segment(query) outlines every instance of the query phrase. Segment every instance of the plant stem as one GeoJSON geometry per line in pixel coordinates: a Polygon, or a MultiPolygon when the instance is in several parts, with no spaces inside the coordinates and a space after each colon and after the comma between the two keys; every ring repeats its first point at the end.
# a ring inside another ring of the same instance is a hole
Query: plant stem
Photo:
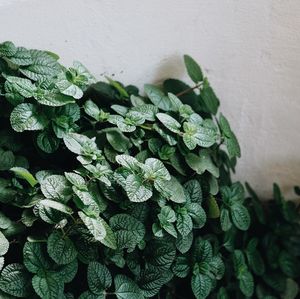
{"type": "Polygon", "coordinates": [[[148,130],[153,130],[153,128],[149,126],[145,125],[140,125],[141,128],[148,130]]]}
{"type": "Polygon", "coordinates": [[[113,292],[108,292],[104,291],[104,293],[103,293],[105,297],[111,295],[115,295],[115,293],[113,292]]]}
{"type": "Polygon", "coordinates": [[[195,86],[182,91],[183,92],[181,92],[175,95],[178,97],[179,97],[191,91],[192,91],[197,88],[202,87],[200,86],[204,83],[202,82],[199,83],[195,85],[195,86]]]}

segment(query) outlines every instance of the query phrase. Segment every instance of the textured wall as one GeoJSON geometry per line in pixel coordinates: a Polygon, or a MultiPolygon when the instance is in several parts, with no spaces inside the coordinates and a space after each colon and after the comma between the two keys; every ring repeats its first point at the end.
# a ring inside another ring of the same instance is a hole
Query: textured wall
{"type": "Polygon", "coordinates": [[[251,1],[237,0],[125,0],[0,0],[0,40],[11,40],[20,45],[51,50],[60,54],[63,63],[70,64],[73,59],[80,60],[100,79],[103,74],[115,74],[117,79],[142,86],[144,82],[158,81],[167,77],[183,77],[184,68],[181,59],[182,54],[189,53],[201,63],[221,100],[222,110],[229,118],[241,142],[242,150],[242,158],[239,163],[237,177],[243,181],[247,180],[265,197],[270,196],[271,182],[276,181],[282,185],[286,191],[300,181],[300,98],[300,0],[255,0],[251,1]]]}

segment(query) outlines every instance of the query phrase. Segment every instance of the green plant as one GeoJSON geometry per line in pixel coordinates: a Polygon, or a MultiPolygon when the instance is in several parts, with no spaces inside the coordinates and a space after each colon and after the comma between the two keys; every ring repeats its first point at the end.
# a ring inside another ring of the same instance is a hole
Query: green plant
{"type": "Polygon", "coordinates": [[[274,199],[269,201],[260,201],[256,194],[248,184],[246,184],[250,197],[246,199],[245,203],[251,214],[252,222],[249,229],[245,234],[232,228],[225,233],[223,243],[227,253],[223,252],[226,268],[226,274],[220,284],[227,287],[219,289],[219,298],[239,298],[252,297],[260,299],[269,299],[282,298],[287,299],[294,298],[298,298],[299,294],[300,258],[300,236],[299,213],[299,205],[294,201],[285,201],[277,184],[274,184],[274,199]]]}
{"type": "MultiPolygon", "coordinates": [[[[68,69],[59,64],[57,55],[49,52],[26,49],[5,41],[0,46],[0,152],[0,270],[0,298],[103,298],[114,296],[120,299],[193,297],[200,298],[227,298],[227,290],[245,297],[251,297],[254,292],[253,267],[246,259],[249,255],[254,261],[259,254],[255,240],[250,239],[248,248],[238,242],[255,236],[255,229],[249,228],[253,202],[245,199],[243,186],[239,183],[232,184],[230,177],[240,153],[239,144],[225,117],[217,114],[219,101],[198,64],[189,56],[183,57],[187,71],[195,86],[191,87],[176,79],[167,79],[161,87],[145,84],[145,96],[141,96],[136,86],[126,86],[107,77],[108,83],[95,81],[94,77],[78,62],[68,69]],[[188,285],[183,295],[178,287],[179,284],[188,285]]],[[[264,232],[275,235],[269,228],[264,232]]]]}

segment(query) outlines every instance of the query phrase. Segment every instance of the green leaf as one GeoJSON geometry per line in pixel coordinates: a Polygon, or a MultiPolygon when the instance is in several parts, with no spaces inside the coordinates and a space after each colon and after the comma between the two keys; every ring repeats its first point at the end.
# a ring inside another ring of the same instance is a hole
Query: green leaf
{"type": "Polygon", "coordinates": [[[217,195],[219,192],[219,185],[218,180],[215,176],[211,175],[209,178],[209,182],[208,180],[209,186],[209,191],[211,195],[217,195]]]}
{"type": "Polygon", "coordinates": [[[190,249],[192,245],[193,241],[193,234],[191,231],[191,233],[184,237],[181,235],[180,234],[176,240],[176,247],[179,251],[179,252],[183,254],[187,253],[190,249]]]}
{"type": "Polygon", "coordinates": [[[189,273],[191,269],[190,270],[189,259],[185,256],[178,256],[175,261],[175,262],[172,267],[172,270],[175,275],[180,278],[185,278],[189,273]]]}
{"type": "Polygon", "coordinates": [[[115,104],[116,105],[112,105],[111,108],[114,112],[115,111],[118,115],[115,116],[120,116],[120,115],[124,117],[125,117],[128,112],[129,112],[129,110],[126,106],[115,104]]]}
{"type": "Polygon", "coordinates": [[[195,241],[193,254],[194,258],[197,262],[211,262],[213,255],[211,243],[207,240],[198,237],[195,241]]]}
{"type": "Polygon", "coordinates": [[[33,188],[38,182],[28,170],[24,168],[20,167],[14,167],[10,169],[16,176],[17,177],[27,181],[33,188]]]}
{"type": "Polygon", "coordinates": [[[208,218],[216,219],[220,217],[220,211],[219,206],[215,198],[216,197],[210,196],[208,199],[207,203],[208,207],[208,218]]]}
{"type": "Polygon", "coordinates": [[[64,75],[62,76],[60,76],[58,81],[55,84],[56,86],[62,94],[73,97],[73,98],[78,99],[82,98],[83,94],[83,92],[81,88],[73,83],[74,82],[70,82],[64,75]]]}
{"type": "Polygon", "coordinates": [[[92,242],[86,238],[85,237],[84,235],[79,235],[74,239],[75,243],[76,249],[78,253],[78,257],[79,261],[85,264],[89,264],[88,263],[99,259],[99,243],[95,242],[92,242]]]}
{"type": "Polygon", "coordinates": [[[152,195],[152,189],[151,185],[144,183],[141,177],[137,175],[132,175],[127,176],[125,189],[128,197],[130,201],[135,202],[143,202],[148,200],[152,195]]]}
{"type": "Polygon", "coordinates": [[[246,207],[245,207],[241,204],[235,204],[230,208],[233,223],[234,223],[237,228],[244,231],[248,230],[248,229],[250,225],[250,216],[248,211],[246,207]]]}
{"type": "MultiPolygon", "coordinates": [[[[174,224],[172,223],[166,222],[162,224],[161,223],[161,227],[168,233],[175,238],[177,238],[177,232],[174,224]]],[[[157,231],[156,233],[153,234],[158,237],[162,237],[163,235],[163,234],[160,236],[157,231]]]]}
{"type": "Polygon", "coordinates": [[[168,160],[172,158],[176,151],[175,147],[172,147],[168,145],[163,145],[159,150],[158,154],[160,158],[160,159],[164,160],[168,160]]]}
{"type": "Polygon", "coordinates": [[[146,248],[145,250],[145,254],[147,262],[149,269],[155,269],[155,271],[159,271],[161,273],[171,268],[171,266],[175,259],[176,255],[176,251],[175,247],[172,242],[167,242],[162,239],[158,240],[153,240],[149,243],[148,243],[146,248]]]}
{"type": "Polygon", "coordinates": [[[230,206],[236,204],[242,204],[245,198],[245,191],[243,186],[240,182],[236,182],[229,187],[227,186],[223,186],[220,191],[221,191],[222,198],[224,202],[230,206]]]}
{"type": "Polygon", "coordinates": [[[171,176],[171,179],[167,181],[165,180],[158,180],[154,182],[154,185],[157,191],[159,191],[163,197],[167,199],[176,203],[182,203],[186,202],[186,197],[184,189],[177,179],[173,176],[171,176]]]}
{"type": "Polygon", "coordinates": [[[116,158],[116,162],[126,168],[134,172],[136,171],[136,172],[140,171],[140,169],[142,166],[142,164],[135,158],[128,155],[117,155],[116,158]]]}
{"type": "Polygon", "coordinates": [[[51,264],[51,262],[48,256],[45,248],[43,243],[31,242],[26,242],[23,249],[23,261],[25,266],[28,270],[29,271],[33,273],[38,273],[39,270],[45,270],[50,268],[51,264]]]}
{"type": "Polygon", "coordinates": [[[37,88],[36,87],[29,79],[16,77],[10,76],[8,76],[6,82],[9,82],[12,86],[13,90],[18,93],[25,98],[28,98],[33,97],[34,94],[37,88]]]}
{"type": "Polygon", "coordinates": [[[218,98],[211,87],[207,80],[204,80],[204,84],[202,90],[201,88],[200,96],[203,102],[208,113],[216,114],[220,103],[218,98]]]}
{"type": "Polygon", "coordinates": [[[85,113],[89,115],[89,116],[93,118],[97,121],[101,120],[100,119],[100,114],[101,112],[98,106],[91,100],[87,100],[84,105],[84,109],[85,113]]]}
{"type": "Polygon", "coordinates": [[[75,103],[75,101],[73,97],[66,95],[60,93],[55,90],[50,90],[38,89],[38,90],[34,95],[34,97],[40,104],[52,107],[57,107],[64,106],[68,104],[75,103]]]}
{"type": "Polygon", "coordinates": [[[193,228],[193,224],[192,219],[189,214],[185,213],[179,213],[181,214],[177,214],[177,218],[176,227],[178,231],[181,235],[185,237],[186,236],[191,232],[193,228]]]}
{"type": "Polygon", "coordinates": [[[300,263],[298,259],[286,250],[284,250],[280,252],[278,263],[279,261],[279,266],[283,273],[287,276],[291,278],[296,278],[299,276],[300,272],[300,263]]]}
{"type": "Polygon", "coordinates": [[[25,75],[27,77],[35,81],[40,80],[46,79],[48,77],[53,77],[57,75],[61,70],[61,68],[57,61],[51,56],[47,53],[43,51],[35,50],[30,50],[30,52],[32,60],[32,64],[20,68],[21,73],[25,75]]]}
{"type": "Polygon", "coordinates": [[[37,144],[40,149],[46,153],[52,153],[56,151],[59,147],[60,143],[60,140],[54,135],[49,132],[45,131],[41,132],[40,132],[37,137],[37,144]]]}
{"type": "Polygon", "coordinates": [[[257,238],[252,238],[248,243],[246,250],[246,255],[250,269],[257,275],[262,276],[265,272],[266,268],[265,263],[259,251],[257,250],[258,240],[257,238]]]}
{"type": "Polygon", "coordinates": [[[41,190],[44,196],[48,199],[56,199],[64,203],[68,201],[72,194],[72,191],[68,181],[67,180],[64,176],[60,175],[50,175],[45,178],[41,183],[41,190]]]}
{"type": "Polygon", "coordinates": [[[155,121],[155,117],[158,112],[158,108],[155,106],[151,104],[144,104],[136,107],[134,107],[130,110],[135,111],[136,111],[140,113],[143,117],[146,120],[151,121],[155,121]]]}
{"type": "Polygon", "coordinates": [[[215,279],[219,280],[223,278],[225,271],[225,265],[223,262],[221,254],[220,253],[214,256],[209,264],[210,266],[210,272],[214,275],[215,279]]]}
{"type": "Polygon", "coordinates": [[[184,55],[184,61],[189,77],[196,83],[203,81],[203,76],[202,71],[200,67],[194,59],[188,55],[184,55]]]}
{"type": "MultiPolygon", "coordinates": [[[[185,93],[179,96],[179,98],[182,102],[184,104],[190,105],[194,111],[199,112],[203,112],[202,106],[199,100],[199,98],[190,86],[179,80],[175,79],[168,79],[163,82],[164,89],[168,92],[170,92],[176,95],[181,93],[184,91],[185,93]]],[[[174,110],[176,111],[176,107],[174,110]]]]}
{"type": "Polygon", "coordinates": [[[39,273],[35,275],[32,279],[32,285],[35,291],[41,298],[45,299],[62,298],[63,294],[64,286],[63,282],[58,278],[60,277],[56,274],[57,273],[40,271],[39,273]]]}
{"type": "Polygon", "coordinates": [[[247,271],[247,267],[244,254],[242,250],[236,249],[233,253],[233,262],[234,268],[237,278],[241,275],[246,271],[247,271]]]}
{"type": "Polygon", "coordinates": [[[15,165],[15,157],[12,151],[6,151],[1,148],[0,149],[0,170],[8,170],[15,165]]]}
{"type": "Polygon", "coordinates": [[[237,139],[235,135],[232,131],[229,124],[228,120],[221,114],[220,116],[219,123],[223,138],[224,138],[227,149],[229,156],[229,158],[239,157],[241,156],[241,152],[239,144],[237,139]]]}
{"type": "Polygon", "coordinates": [[[10,41],[6,41],[0,44],[0,58],[1,56],[5,56],[9,57],[14,55],[17,51],[17,49],[15,45],[10,41]]]}
{"type": "Polygon", "coordinates": [[[214,129],[198,125],[195,124],[190,122],[185,122],[183,125],[184,132],[183,136],[183,140],[186,146],[191,150],[192,150],[198,145],[205,148],[210,147],[217,141],[217,134],[215,130],[214,129]]]}
{"type": "Polygon", "coordinates": [[[122,153],[126,152],[131,146],[130,140],[121,132],[118,129],[114,128],[106,131],[106,136],[107,140],[109,143],[114,149],[115,150],[122,153]]]}
{"type": "Polygon", "coordinates": [[[27,227],[32,227],[32,226],[34,223],[38,218],[36,215],[34,215],[33,211],[29,209],[25,209],[24,211],[23,209],[21,220],[23,224],[27,227]]]}
{"type": "Polygon", "coordinates": [[[23,47],[17,47],[16,51],[13,55],[9,57],[9,61],[13,63],[14,64],[21,66],[26,66],[32,64],[33,62],[30,51],[23,47]]]}
{"type": "Polygon", "coordinates": [[[111,85],[119,92],[121,96],[126,98],[130,96],[128,94],[127,92],[120,83],[106,76],[106,79],[109,81],[110,85],[111,85]]]}
{"type": "Polygon", "coordinates": [[[159,212],[158,217],[161,223],[169,222],[172,223],[176,221],[176,216],[175,212],[171,207],[167,206],[163,206],[161,209],[160,214],[159,212]]]}
{"type": "Polygon", "coordinates": [[[185,183],[184,186],[185,189],[189,199],[192,202],[199,203],[201,204],[203,199],[202,190],[200,183],[195,179],[192,179],[185,183]]]}
{"type": "Polygon", "coordinates": [[[52,200],[44,199],[39,202],[39,204],[45,207],[49,208],[62,212],[62,213],[71,215],[73,212],[71,208],[59,202],[52,200]]]}
{"type": "Polygon", "coordinates": [[[225,288],[223,287],[221,287],[218,292],[217,299],[230,299],[228,294],[225,288]]]}
{"type": "Polygon", "coordinates": [[[102,242],[106,235],[106,230],[103,222],[101,218],[100,217],[95,219],[86,215],[82,212],[78,212],[78,214],[81,219],[88,229],[95,239],[96,240],[102,242]]]}
{"type": "Polygon", "coordinates": [[[45,206],[42,204],[38,205],[37,204],[38,211],[38,215],[41,219],[47,223],[52,224],[57,224],[64,219],[65,219],[66,215],[63,213],[57,210],[50,207],[45,206]]]}
{"type": "Polygon", "coordinates": [[[200,155],[199,156],[195,154],[191,153],[187,154],[185,157],[186,162],[192,170],[193,169],[197,174],[202,174],[206,171],[210,172],[212,175],[218,178],[220,174],[219,172],[219,168],[215,165],[211,158],[210,154],[208,150],[204,149],[200,151],[200,155]]]}
{"type": "MultiPolygon", "coordinates": [[[[0,257],[0,271],[1,271],[4,265],[5,259],[4,261],[4,257],[0,257]]],[[[1,292],[0,290],[0,294],[1,296],[1,292]]]]}
{"type": "Polygon", "coordinates": [[[66,265],[59,266],[56,270],[56,273],[60,276],[61,280],[65,283],[70,283],[74,278],[77,273],[78,269],[78,263],[77,259],[74,259],[72,262],[66,265]]]}
{"type": "Polygon", "coordinates": [[[171,178],[169,173],[167,169],[161,161],[157,159],[153,158],[147,158],[143,167],[145,174],[144,173],[145,178],[152,181],[161,180],[170,180],[171,178]]]}
{"type": "Polygon", "coordinates": [[[122,249],[127,248],[132,250],[144,239],[145,233],[145,228],[142,222],[131,216],[127,214],[117,214],[109,219],[109,224],[115,235],[117,242],[117,248],[122,249]]]}
{"type": "Polygon", "coordinates": [[[192,276],[191,283],[192,290],[194,294],[197,299],[203,299],[207,298],[211,291],[212,287],[212,281],[210,277],[206,275],[201,274],[197,274],[192,276]]]}
{"type": "Polygon", "coordinates": [[[5,214],[0,211],[0,229],[6,229],[10,226],[12,222],[5,214]]]}
{"type": "Polygon", "coordinates": [[[115,276],[114,280],[115,288],[115,295],[116,295],[118,299],[144,299],[143,293],[136,283],[131,279],[124,275],[120,274],[115,276]]]}
{"type": "Polygon", "coordinates": [[[73,243],[69,237],[63,235],[58,231],[53,231],[48,238],[47,245],[47,250],[49,255],[56,263],[60,265],[64,265],[69,263],[73,261],[77,256],[77,252],[73,243]]]}
{"type": "Polygon", "coordinates": [[[75,186],[80,190],[87,190],[87,188],[85,180],[82,176],[76,173],[72,172],[65,172],[64,174],[66,178],[71,184],[75,186]]]}
{"type": "Polygon", "coordinates": [[[91,291],[95,294],[99,294],[99,295],[103,294],[103,291],[107,289],[111,286],[112,282],[112,278],[110,273],[107,267],[97,262],[90,262],[88,266],[87,274],[88,284],[91,291]]]}
{"type": "Polygon", "coordinates": [[[1,256],[5,255],[8,251],[9,247],[9,242],[0,230],[0,256],[1,256]]]}
{"type": "Polygon", "coordinates": [[[145,92],[148,97],[152,103],[160,109],[164,111],[171,111],[173,107],[172,106],[170,99],[157,87],[153,85],[147,84],[144,87],[145,92]]]}
{"type": "MultiPolygon", "coordinates": [[[[126,116],[126,115],[129,111],[130,110],[126,107],[122,105],[120,105],[114,104],[116,105],[112,105],[111,108],[113,110],[118,114],[124,117],[126,116]]],[[[131,109],[130,111],[132,111],[131,109]]]]}
{"type": "Polygon", "coordinates": [[[287,284],[286,289],[283,295],[282,296],[283,299],[295,299],[299,293],[299,285],[293,280],[289,278],[287,280],[287,284]]]}
{"type": "Polygon", "coordinates": [[[100,210],[98,204],[95,197],[94,196],[91,192],[85,190],[81,190],[81,188],[78,189],[77,187],[73,186],[73,188],[72,188],[74,192],[77,196],[78,197],[78,201],[77,202],[75,197],[75,202],[78,208],[83,209],[87,214],[91,216],[92,215],[96,216],[99,214],[100,210]]]}
{"type": "Polygon", "coordinates": [[[117,241],[114,233],[108,224],[102,219],[101,220],[101,221],[103,224],[106,231],[106,234],[103,240],[101,241],[100,242],[106,246],[114,250],[118,249],[117,248],[117,241]]]}
{"type": "Polygon", "coordinates": [[[201,228],[205,225],[207,217],[206,218],[206,214],[204,210],[199,203],[187,203],[185,207],[186,207],[187,210],[189,215],[192,217],[194,224],[195,227],[197,228],[201,228]]]}
{"type": "Polygon", "coordinates": [[[76,74],[75,78],[73,78],[73,80],[77,85],[82,86],[86,86],[96,82],[96,79],[82,63],[78,61],[74,61],[72,70],[75,70],[76,74]]]}
{"type": "Polygon", "coordinates": [[[286,276],[279,272],[268,272],[270,273],[266,273],[263,277],[264,282],[274,290],[278,293],[283,293],[286,289],[286,276]]]}
{"type": "Polygon", "coordinates": [[[180,99],[175,95],[174,94],[169,92],[168,95],[169,98],[173,107],[173,110],[177,112],[181,110],[180,109],[184,106],[180,99]]]}
{"type": "Polygon", "coordinates": [[[177,120],[165,113],[157,113],[156,116],[163,125],[172,132],[176,133],[180,133],[180,130],[181,126],[179,122],[177,120]]]}
{"type": "Polygon", "coordinates": [[[177,141],[175,137],[171,134],[170,135],[168,131],[162,128],[156,124],[153,124],[153,128],[162,138],[164,140],[171,146],[173,146],[177,144],[177,141]]]}
{"type": "Polygon", "coordinates": [[[26,270],[24,266],[20,264],[14,263],[15,264],[10,264],[8,265],[2,270],[0,278],[0,290],[10,295],[17,297],[27,297],[30,295],[31,291],[31,276],[26,270]]]}
{"type": "Polygon", "coordinates": [[[7,180],[1,179],[0,177],[0,202],[3,203],[8,203],[14,201],[17,194],[17,191],[12,188],[11,187],[10,182],[7,180]]]}
{"type": "Polygon", "coordinates": [[[223,208],[222,207],[220,215],[220,219],[221,227],[223,231],[227,231],[231,228],[232,224],[230,218],[230,214],[228,210],[229,209],[223,208]]]}
{"type": "Polygon", "coordinates": [[[239,278],[239,285],[240,289],[245,296],[248,297],[252,297],[252,296],[254,292],[254,280],[252,275],[251,272],[247,271],[246,270],[239,278]]]}
{"type": "Polygon", "coordinates": [[[162,286],[169,282],[171,280],[172,276],[172,275],[171,271],[160,271],[152,269],[148,269],[143,271],[142,271],[140,275],[138,280],[138,284],[140,288],[142,291],[143,296],[147,298],[152,297],[158,293],[162,286]]]}
{"type": "Polygon", "coordinates": [[[15,107],[10,116],[10,119],[11,125],[14,130],[18,132],[22,132],[26,130],[40,130],[44,129],[47,125],[48,121],[44,115],[39,112],[37,106],[27,103],[22,103],[15,107]]]}
{"type": "Polygon", "coordinates": [[[91,139],[84,135],[75,133],[70,133],[66,135],[65,135],[63,139],[66,146],[70,151],[74,153],[79,155],[82,154],[84,146],[90,145],[92,151],[92,148],[97,148],[97,147],[93,139],[91,139]]]}
{"type": "Polygon", "coordinates": [[[247,250],[246,253],[249,265],[249,266],[251,269],[255,274],[260,276],[264,274],[265,270],[265,265],[261,255],[257,250],[251,251],[247,250]]]}

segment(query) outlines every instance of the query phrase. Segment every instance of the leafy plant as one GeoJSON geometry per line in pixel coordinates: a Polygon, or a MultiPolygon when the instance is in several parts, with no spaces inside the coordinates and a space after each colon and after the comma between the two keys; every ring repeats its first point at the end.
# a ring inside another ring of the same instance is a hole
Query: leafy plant
{"type": "MultiPolygon", "coordinates": [[[[289,243],[276,233],[273,226],[263,229],[263,239],[256,235],[256,229],[265,223],[264,208],[256,198],[245,200],[244,187],[239,183],[232,183],[230,177],[240,153],[238,141],[225,117],[217,112],[220,103],[199,65],[189,56],[185,55],[184,60],[189,76],[195,84],[192,88],[177,79],[166,79],[161,86],[144,85],[145,95],[141,95],[137,87],[124,85],[110,78],[105,82],[97,82],[84,66],[77,62],[70,68],[63,67],[54,53],[17,47],[12,42],[0,43],[0,209],[0,298],[105,298],[112,295],[119,299],[160,298],[227,298],[231,293],[250,298],[255,292],[260,299],[272,288],[271,294],[282,294],[291,288],[297,289],[298,270],[293,266],[299,263],[293,237],[289,243]],[[273,260],[260,254],[264,245],[276,250],[272,242],[278,243],[280,258],[273,260]],[[274,262],[274,272],[270,271],[265,260],[274,262]],[[180,283],[187,286],[183,295],[180,283]]],[[[296,224],[297,215],[290,204],[280,199],[280,206],[289,220],[296,224]]]]}

